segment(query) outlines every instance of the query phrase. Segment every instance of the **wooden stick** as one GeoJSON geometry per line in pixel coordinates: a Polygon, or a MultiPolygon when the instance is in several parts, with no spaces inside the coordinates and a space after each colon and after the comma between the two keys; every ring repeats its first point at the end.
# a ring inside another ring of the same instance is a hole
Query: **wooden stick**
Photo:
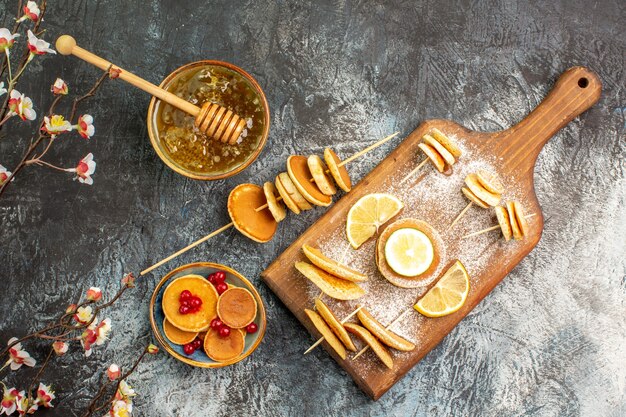
{"type": "MultiPolygon", "coordinates": [[[[479,235],[485,233],[495,230],[500,229],[500,225],[497,225],[484,229],[480,231],[471,233],[462,237],[462,239],[463,239],[479,235]]],[[[536,214],[537,213],[533,213],[525,216],[523,217],[528,218],[535,216],[536,214]]]]}
{"type": "Polygon", "coordinates": [[[202,238],[198,240],[178,251],[169,256],[150,267],[142,271],[140,274],[142,276],[146,274],[167,262],[183,253],[192,248],[204,242],[222,232],[235,225],[232,222],[214,231],[202,238]]]}
{"type": "Polygon", "coordinates": [[[405,182],[411,177],[425,165],[429,160],[429,158],[425,158],[420,164],[407,175],[400,181],[399,185],[401,185],[405,182]]]}
{"type": "MultiPolygon", "coordinates": [[[[304,355],[308,354],[311,351],[320,344],[324,341],[324,337],[321,337],[311,346],[304,352],[304,355]]],[[[364,307],[361,305],[355,310],[347,316],[342,320],[341,321],[342,325],[344,323],[356,314],[358,314],[356,313],[364,307]]]]}
{"type": "MultiPolygon", "coordinates": [[[[394,320],[387,326],[386,325],[385,329],[389,329],[401,319],[409,312],[411,311],[411,309],[407,309],[402,313],[394,320]]],[[[369,345],[367,346],[366,346],[353,357],[352,360],[355,360],[369,349],[369,345]]]]}
{"type": "Polygon", "coordinates": [[[453,228],[453,227],[461,218],[471,207],[473,204],[474,203],[470,202],[468,204],[459,214],[453,221],[450,225],[447,230],[449,230],[453,228]]]}

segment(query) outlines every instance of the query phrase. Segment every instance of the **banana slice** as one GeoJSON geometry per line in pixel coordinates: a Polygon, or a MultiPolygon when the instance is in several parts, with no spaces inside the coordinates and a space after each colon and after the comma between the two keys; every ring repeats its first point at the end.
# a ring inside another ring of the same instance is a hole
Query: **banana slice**
{"type": "Polygon", "coordinates": [[[475,196],[490,206],[494,207],[498,205],[501,199],[501,195],[492,193],[483,187],[480,183],[476,174],[472,173],[467,175],[465,179],[465,183],[475,196]]]}
{"type": "Polygon", "coordinates": [[[512,236],[511,224],[509,220],[509,216],[507,211],[505,207],[500,206],[496,206],[495,209],[497,219],[503,235],[506,241],[510,240],[512,236]]]}
{"type": "Polygon", "coordinates": [[[451,166],[455,163],[455,159],[453,155],[441,144],[430,135],[427,134],[423,136],[422,140],[427,144],[436,150],[446,163],[451,166]]]}
{"type": "Polygon", "coordinates": [[[476,174],[477,179],[480,184],[488,191],[494,194],[501,195],[504,191],[504,186],[497,175],[488,171],[484,170],[479,170],[476,174]]]}
{"type": "Polygon", "coordinates": [[[295,262],[295,268],[318,287],[326,294],[330,297],[341,300],[351,300],[356,299],[364,295],[365,291],[363,289],[353,282],[341,279],[327,273],[323,270],[313,265],[303,262],[295,262]]]}
{"type": "Polygon", "coordinates": [[[426,155],[432,162],[439,172],[443,172],[445,167],[445,161],[434,148],[429,145],[421,142],[418,146],[426,155]]]}
{"type": "Polygon", "coordinates": [[[348,332],[356,335],[364,341],[375,353],[389,369],[393,369],[393,360],[390,354],[387,350],[368,330],[361,326],[353,323],[345,323],[344,326],[348,332]]]}
{"type": "Polygon", "coordinates": [[[506,203],[509,218],[512,230],[513,236],[515,240],[523,240],[523,234],[519,226],[515,213],[515,208],[513,202],[508,202],[506,203]]]}
{"type": "Polygon", "coordinates": [[[316,297],[315,303],[315,307],[317,311],[347,349],[354,352],[356,351],[356,347],[352,341],[348,333],[341,322],[340,322],[326,304],[320,299],[316,297]]]}
{"type": "Polygon", "coordinates": [[[287,191],[284,187],[280,179],[280,176],[277,176],[275,180],[275,185],[279,194],[282,198],[283,201],[290,210],[296,214],[300,214],[301,211],[299,207],[296,203],[291,197],[287,191]]]}
{"type": "Polygon", "coordinates": [[[470,190],[468,188],[462,187],[462,192],[472,203],[476,204],[480,207],[485,208],[489,208],[489,205],[484,202],[480,199],[470,190]]]}
{"type": "Polygon", "coordinates": [[[282,221],[286,216],[286,209],[284,204],[276,200],[276,195],[277,191],[274,184],[270,182],[265,182],[263,188],[264,193],[266,198],[268,207],[274,219],[278,222],[282,221]]]}
{"type": "Polygon", "coordinates": [[[335,186],[332,181],[326,174],[327,167],[319,156],[315,155],[310,155],[307,160],[307,164],[316,184],[323,194],[331,196],[336,194],[337,190],[335,186]]]}
{"type": "Polygon", "coordinates": [[[287,192],[291,198],[297,205],[301,210],[308,210],[313,209],[311,205],[302,195],[298,190],[288,174],[289,173],[284,172],[279,174],[279,179],[282,185],[287,192]]]}
{"type": "Polygon", "coordinates": [[[339,158],[330,148],[326,148],[324,152],[324,158],[332,176],[337,184],[343,191],[348,192],[351,190],[351,180],[345,167],[343,166],[340,167],[341,160],[339,158]]]}
{"type": "Polygon", "coordinates": [[[514,201],[513,206],[515,215],[522,237],[524,237],[528,234],[529,228],[528,222],[524,214],[522,206],[519,202],[514,201]]]}
{"type": "Polygon", "coordinates": [[[461,156],[462,152],[458,146],[449,138],[439,130],[436,128],[431,128],[430,134],[442,145],[456,158],[458,158],[461,156]]]}
{"type": "Polygon", "coordinates": [[[357,313],[357,317],[363,325],[367,329],[384,344],[392,348],[402,351],[411,351],[416,348],[414,344],[388,330],[369,313],[365,308],[361,308],[357,313]]]}
{"type": "Polygon", "coordinates": [[[337,338],[331,329],[322,318],[319,314],[314,311],[308,309],[304,309],[304,311],[318,331],[319,331],[326,341],[331,347],[342,359],[346,359],[347,355],[347,352],[340,340],[337,338]]]}

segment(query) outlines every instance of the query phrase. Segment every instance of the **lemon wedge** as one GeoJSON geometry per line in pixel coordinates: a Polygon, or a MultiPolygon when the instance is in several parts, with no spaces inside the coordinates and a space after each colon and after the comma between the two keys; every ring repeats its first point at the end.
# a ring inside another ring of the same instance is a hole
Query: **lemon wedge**
{"type": "Polygon", "coordinates": [[[392,233],[389,237],[385,245],[385,258],[390,268],[398,274],[408,277],[415,277],[424,273],[429,268],[433,261],[434,257],[434,249],[432,243],[426,234],[417,229],[411,228],[401,228],[392,233]]]}
{"type": "Polygon", "coordinates": [[[464,305],[469,291],[469,276],[464,266],[460,261],[456,261],[445,273],[439,280],[434,287],[429,290],[414,306],[415,310],[427,317],[442,317],[457,311],[464,305]]]}
{"type": "Polygon", "coordinates": [[[384,224],[400,212],[403,207],[403,203],[396,197],[390,194],[378,193],[366,195],[357,201],[348,212],[346,230],[348,240],[353,248],[357,249],[369,239],[377,233],[379,227],[384,224]]]}

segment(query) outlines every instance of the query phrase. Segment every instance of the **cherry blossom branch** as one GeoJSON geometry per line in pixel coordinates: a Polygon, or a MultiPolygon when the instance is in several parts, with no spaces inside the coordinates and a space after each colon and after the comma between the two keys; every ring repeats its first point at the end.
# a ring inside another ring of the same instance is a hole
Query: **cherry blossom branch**
{"type": "Polygon", "coordinates": [[[28,400],[30,404],[32,401],[32,391],[39,379],[43,372],[47,367],[50,362],[50,360],[54,353],[54,349],[50,347],[50,350],[44,362],[40,367],[38,371],[31,381],[27,391],[28,395],[28,400]]]}
{"type": "Polygon", "coordinates": [[[109,75],[109,71],[111,68],[111,64],[108,68],[101,76],[87,93],[75,99],[73,103],[70,115],[68,119],[71,123],[73,121],[76,114],[78,104],[87,99],[94,96],[97,91],[109,75]]]}
{"type": "MultiPolygon", "coordinates": [[[[19,0],[17,6],[17,10],[15,19],[15,23],[13,27],[12,33],[16,33],[19,29],[20,26],[22,22],[18,20],[21,15],[22,11],[23,1],[19,0]]],[[[5,56],[2,61],[0,65],[0,77],[2,77],[4,73],[4,72],[7,68],[7,57],[5,56]]]]}

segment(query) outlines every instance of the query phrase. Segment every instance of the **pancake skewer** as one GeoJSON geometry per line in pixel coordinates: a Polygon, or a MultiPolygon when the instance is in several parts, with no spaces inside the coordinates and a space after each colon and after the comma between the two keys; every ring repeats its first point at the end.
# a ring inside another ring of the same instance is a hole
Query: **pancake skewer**
{"type": "MultiPolygon", "coordinates": [[[[210,233],[202,238],[196,241],[149,267],[141,271],[140,275],[144,275],[159,267],[180,255],[219,234],[233,226],[236,226],[234,221],[231,222],[210,233]]],[[[351,156],[343,161],[336,164],[338,168],[342,168],[342,167],[397,136],[400,132],[395,132],[351,156]]],[[[268,207],[268,203],[266,203],[251,210],[252,213],[259,212],[268,207]]],[[[249,238],[250,236],[244,231],[237,229],[249,238]]],[[[277,201],[282,200],[282,195],[276,198],[277,201]]],[[[249,191],[256,194],[257,190],[253,190],[249,191]]],[[[263,190],[260,186],[261,192],[263,194],[263,190]]],[[[310,181],[315,181],[312,177],[310,181]]],[[[239,186],[232,190],[235,191],[239,186]]],[[[278,180],[277,185],[280,183],[278,180]]]]}
{"type": "Polygon", "coordinates": [[[499,224],[479,231],[468,234],[462,237],[463,239],[476,236],[496,230],[501,230],[502,234],[506,241],[509,241],[512,237],[516,240],[521,240],[528,234],[528,226],[527,219],[535,216],[535,213],[524,215],[522,207],[520,203],[515,201],[506,203],[506,208],[501,206],[494,207],[498,223],[499,224]]]}
{"type": "Polygon", "coordinates": [[[455,142],[448,137],[442,132],[436,128],[433,128],[421,138],[423,142],[417,145],[426,157],[422,162],[402,179],[399,184],[401,185],[413,177],[429,160],[441,174],[446,168],[450,168],[462,154],[461,149],[457,146],[455,142]]]}
{"type": "MultiPolygon", "coordinates": [[[[384,329],[388,330],[399,321],[407,314],[412,310],[409,308],[403,312],[395,319],[388,325],[384,329]]],[[[360,356],[367,351],[370,347],[371,346],[367,345],[351,358],[353,360],[357,359],[360,356]]]]}
{"type": "Polygon", "coordinates": [[[504,192],[504,187],[502,183],[496,175],[488,171],[480,170],[478,172],[468,174],[464,180],[466,187],[462,187],[461,191],[469,201],[465,208],[459,213],[449,226],[447,230],[452,229],[455,225],[474,204],[483,208],[496,207],[500,202],[502,193],[504,192]]]}
{"type": "MultiPolygon", "coordinates": [[[[312,350],[324,341],[325,339],[324,337],[320,337],[317,341],[306,350],[303,354],[305,355],[312,351],[312,350]]],[[[342,324],[346,322],[351,318],[358,313],[359,310],[363,308],[363,306],[360,306],[352,312],[343,319],[342,319],[340,323],[342,324]]]]}

